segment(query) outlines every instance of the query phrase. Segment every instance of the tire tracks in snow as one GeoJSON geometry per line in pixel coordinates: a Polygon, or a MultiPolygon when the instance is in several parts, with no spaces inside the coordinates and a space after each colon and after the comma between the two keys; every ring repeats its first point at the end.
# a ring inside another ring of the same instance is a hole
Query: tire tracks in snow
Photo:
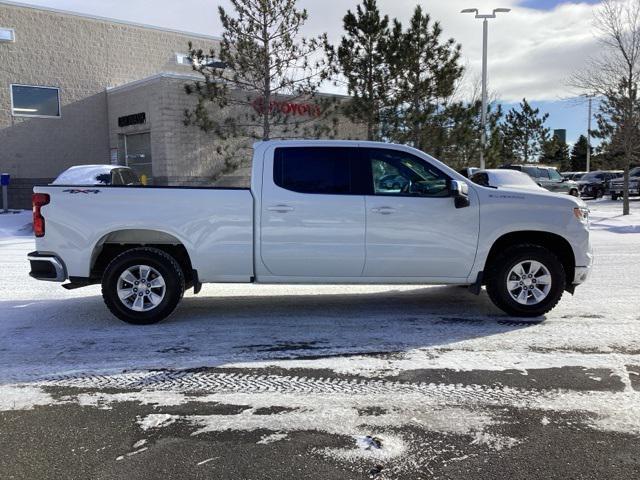
{"type": "Polygon", "coordinates": [[[521,402],[538,398],[544,392],[533,389],[524,390],[505,386],[469,385],[441,383],[419,383],[358,379],[315,378],[294,376],[177,371],[169,371],[155,372],[120,373],[116,375],[92,375],[86,376],[68,375],[56,377],[37,383],[42,386],[65,387],[100,390],[107,389],[137,389],[171,391],[186,393],[236,393],[253,394],[272,393],[287,394],[344,395],[364,396],[369,395],[417,395],[450,404],[463,403],[499,404],[521,402]]]}

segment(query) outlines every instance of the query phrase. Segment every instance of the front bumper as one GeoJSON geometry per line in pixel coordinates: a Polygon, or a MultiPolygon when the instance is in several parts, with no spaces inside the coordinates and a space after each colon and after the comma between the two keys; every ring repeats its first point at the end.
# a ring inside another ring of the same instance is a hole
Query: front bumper
{"type": "Polygon", "coordinates": [[[30,277],[40,280],[60,283],[65,281],[67,277],[66,269],[61,259],[52,254],[45,254],[38,252],[33,252],[27,255],[31,266],[30,277]]]}
{"type": "Polygon", "coordinates": [[[589,197],[593,197],[597,196],[600,191],[604,192],[605,188],[600,185],[591,184],[587,184],[585,185],[581,185],[579,190],[581,195],[582,196],[589,197]]]}
{"type": "Polygon", "coordinates": [[[573,285],[579,285],[587,281],[590,275],[593,266],[588,266],[586,267],[575,267],[575,271],[573,285]]]}

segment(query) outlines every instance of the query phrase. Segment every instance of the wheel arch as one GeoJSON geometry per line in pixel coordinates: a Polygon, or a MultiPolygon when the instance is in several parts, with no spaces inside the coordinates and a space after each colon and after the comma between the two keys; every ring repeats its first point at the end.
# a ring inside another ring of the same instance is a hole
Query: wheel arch
{"type": "Polygon", "coordinates": [[[498,238],[493,244],[486,259],[484,269],[485,273],[491,267],[492,263],[500,253],[509,247],[521,244],[534,244],[546,248],[556,255],[563,265],[565,272],[567,289],[571,290],[574,279],[576,262],[574,253],[570,243],[563,237],[557,234],[549,232],[530,230],[525,230],[506,233],[498,238]]]}
{"type": "Polygon", "coordinates": [[[180,265],[187,283],[197,282],[197,274],[194,270],[190,255],[185,244],[173,234],[161,230],[149,229],[122,229],[112,231],[103,235],[95,245],[91,257],[90,277],[95,280],[100,279],[110,261],[125,251],[141,247],[149,247],[156,248],[172,256],[180,265]]]}

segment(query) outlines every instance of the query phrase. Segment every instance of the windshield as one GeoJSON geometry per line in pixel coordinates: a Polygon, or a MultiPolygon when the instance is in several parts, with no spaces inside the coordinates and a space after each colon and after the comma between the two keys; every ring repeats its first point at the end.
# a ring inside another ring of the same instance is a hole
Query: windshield
{"type": "Polygon", "coordinates": [[[550,168],[552,169],[548,169],[550,179],[555,180],[563,180],[563,178],[557,170],[550,168]]]}
{"type": "Polygon", "coordinates": [[[591,172],[593,173],[589,173],[582,176],[581,180],[586,181],[594,181],[601,180],[603,176],[599,173],[597,173],[591,172]]]}
{"type": "Polygon", "coordinates": [[[492,186],[537,186],[537,184],[532,178],[527,175],[517,171],[503,170],[505,171],[496,172],[491,180],[491,184],[495,183],[497,184],[492,186]]]}

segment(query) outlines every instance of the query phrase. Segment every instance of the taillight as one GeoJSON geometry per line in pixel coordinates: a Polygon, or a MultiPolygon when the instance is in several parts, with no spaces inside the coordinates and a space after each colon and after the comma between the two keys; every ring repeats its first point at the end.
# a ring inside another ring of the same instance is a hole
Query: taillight
{"type": "Polygon", "coordinates": [[[47,194],[39,193],[35,193],[32,195],[33,217],[33,227],[34,233],[36,237],[43,237],[45,234],[45,220],[41,213],[41,207],[47,205],[50,201],[50,196],[47,194]]]}

